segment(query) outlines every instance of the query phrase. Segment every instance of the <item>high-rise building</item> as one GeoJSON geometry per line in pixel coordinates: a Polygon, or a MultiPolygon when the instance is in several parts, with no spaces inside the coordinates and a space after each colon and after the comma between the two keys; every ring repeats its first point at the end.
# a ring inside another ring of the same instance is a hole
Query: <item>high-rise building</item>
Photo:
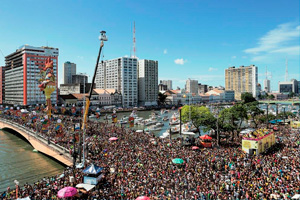
{"type": "Polygon", "coordinates": [[[95,81],[97,89],[115,89],[122,94],[122,104],[124,107],[137,106],[138,101],[138,97],[137,64],[137,58],[120,57],[115,59],[103,61],[102,63],[99,63],[95,81]]]}
{"type": "MultiPolygon", "coordinates": [[[[41,68],[44,68],[46,59],[50,57],[53,62],[53,72],[58,78],[58,61],[59,49],[50,47],[35,47],[27,45],[23,45],[18,49],[14,52],[10,54],[5,57],[5,77],[4,88],[5,92],[4,103],[10,104],[21,105],[28,105],[45,103],[45,96],[40,90],[39,85],[39,81],[41,77],[40,72],[41,68]]],[[[56,103],[58,98],[57,91],[54,91],[51,95],[51,101],[53,104],[56,103]]],[[[56,84],[57,87],[57,81],[56,84]]]]}
{"type": "Polygon", "coordinates": [[[264,91],[267,93],[271,92],[270,85],[270,80],[266,79],[264,81],[264,91]]]}
{"type": "Polygon", "coordinates": [[[138,93],[139,105],[147,106],[156,105],[157,105],[158,89],[158,61],[150,60],[143,59],[138,61],[138,93]]]}
{"type": "Polygon", "coordinates": [[[74,74],[76,75],[72,75],[72,84],[82,83],[83,84],[88,83],[88,76],[84,74],[74,74]]]}
{"type": "Polygon", "coordinates": [[[166,85],[167,85],[167,90],[172,90],[172,80],[163,80],[162,79],[161,84],[166,85]]]}
{"type": "Polygon", "coordinates": [[[72,62],[68,61],[63,64],[63,84],[70,84],[74,83],[72,81],[72,76],[75,75],[76,75],[76,64],[74,63],[70,63],[72,62]]]}
{"type": "Polygon", "coordinates": [[[203,84],[199,83],[198,86],[198,93],[201,94],[206,94],[204,93],[208,92],[208,85],[203,84]]]}
{"type": "Polygon", "coordinates": [[[4,89],[5,77],[5,68],[4,66],[0,66],[0,104],[3,104],[3,102],[5,95],[4,89]]]}
{"type": "Polygon", "coordinates": [[[186,91],[189,93],[193,93],[198,94],[198,80],[194,80],[188,79],[186,82],[186,91]]]}
{"type": "Polygon", "coordinates": [[[295,79],[290,80],[292,81],[279,82],[278,86],[279,88],[279,93],[291,93],[289,92],[297,93],[299,92],[298,87],[298,81],[295,79]]]}
{"type": "Polygon", "coordinates": [[[235,99],[240,100],[241,98],[241,94],[247,92],[252,93],[253,97],[257,97],[258,93],[257,87],[258,81],[258,73],[257,66],[253,65],[249,65],[251,66],[240,66],[239,68],[235,68],[234,66],[227,69],[225,69],[225,86],[226,90],[233,90],[235,93],[235,99]]]}

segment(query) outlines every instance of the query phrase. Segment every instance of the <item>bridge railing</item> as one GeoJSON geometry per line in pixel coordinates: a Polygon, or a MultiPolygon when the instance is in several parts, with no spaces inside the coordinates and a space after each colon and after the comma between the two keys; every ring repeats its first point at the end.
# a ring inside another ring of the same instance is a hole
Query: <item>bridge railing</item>
{"type": "Polygon", "coordinates": [[[60,145],[54,143],[54,142],[43,136],[38,134],[37,132],[33,130],[28,128],[25,126],[15,122],[14,121],[3,118],[0,118],[0,122],[1,121],[18,129],[21,130],[30,136],[40,141],[56,152],[58,153],[67,159],[70,160],[72,159],[67,148],[63,147],[60,145]],[[48,142],[49,140],[50,144],[49,146],[48,142]]]}

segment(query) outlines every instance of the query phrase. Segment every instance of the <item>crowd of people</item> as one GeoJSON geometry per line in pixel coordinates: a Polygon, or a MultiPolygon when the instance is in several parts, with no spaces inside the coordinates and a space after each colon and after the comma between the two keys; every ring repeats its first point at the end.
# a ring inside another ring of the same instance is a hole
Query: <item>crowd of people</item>
{"type": "MultiPolygon", "coordinates": [[[[287,127],[281,127],[276,133],[277,143],[261,155],[251,156],[242,151],[241,146],[242,136],[236,137],[232,140],[224,142],[218,146],[213,138],[213,147],[193,150],[191,146],[184,146],[180,138],[172,140],[158,138],[151,134],[137,133],[132,129],[116,126],[116,124],[93,121],[89,121],[86,136],[86,158],[85,167],[94,164],[104,168],[104,177],[101,183],[94,189],[86,193],[81,193],[77,196],[72,197],[72,199],[107,199],[111,200],[122,199],[135,199],[140,196],[146,196],[152,199],[207,199],[255,200],[260,199],[289,199],[300,191],[300,132],[287,127]],[[171,160],[175,158],[180,158],[184,160],[184,164],[174,164],[171,160]],[[118,137],[116,141],[109,141],[110,137],[118,137]]],[[[57,192],[62,188],[75,185],[83,182],[83,174],[81,169],[66,168],[63,172],[64,176],[47,177],[32,184],[26,184],[18,189],[18,197],[28,197],[32,199],[58,199],[57,192]],[[71,184],[69,176],[75,176],[75,180],[71,184]]],[[[54,127],[50,130],[50,135],[51,140],[73,151],[72,135],[75,130],[68,130],[77,119],[69,116],[57,116],[65,126],[63,131],[58,138],[54,127]]],[[[31,118],[26,119],[4,116],[34,130],[40,132],[39,128],[31,118]]],[[[16,195],[16,189],[9,188],[0,195],[1,199],[14,199],[16,195]]]]}

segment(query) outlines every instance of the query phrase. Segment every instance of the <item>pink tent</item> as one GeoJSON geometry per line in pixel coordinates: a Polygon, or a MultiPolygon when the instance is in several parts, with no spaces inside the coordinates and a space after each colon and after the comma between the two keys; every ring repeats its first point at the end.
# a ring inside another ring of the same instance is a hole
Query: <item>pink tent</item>
{"type": "Polygon", "coordinates": [[[59,190],[57,195],[59,198],[63,198],[72,197],[77,194],[77,189],[73,187],[66,187],[64,188],[60,190],[59,190]]]}
{"type": "Polygon", "coordinates": [[[150,198],[146,196],[141,196],[137,198],[135,199],[137,200],[150,200],[150,198]]]}
{"type": "Polygon", "coordinates": [[[116,137],[112,137],[108,139],[110,140],[108,141],[115,141],[119,139],[116,137]]]}
{"type": "Polygon", "coordinates": [[[193,145],[192,150],[196,150],[200,148],[196,146],[194,146],[193,145]]]}

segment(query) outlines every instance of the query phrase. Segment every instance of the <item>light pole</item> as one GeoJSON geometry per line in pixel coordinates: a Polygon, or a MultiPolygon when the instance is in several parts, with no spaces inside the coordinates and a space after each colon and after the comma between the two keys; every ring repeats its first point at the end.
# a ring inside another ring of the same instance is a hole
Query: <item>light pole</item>
{"type": "MultiPolygon", "coordinates": [[[[97,71],[99,64],[100,57],[102,49],[104,45],[104,41],[107,41],[106,33],[105,31],[101,31],[100,34],[101,34],[99,38],[101,42],[97,59],[96,63],[93,77],[90,89],[89,94],[86,100],[87,100],[86,103],[85,110],[83,118],[82,128],[83,132],[83,137],[84,137],[86,130],[87,117],[90,104],[90,102],[93,90],[95,80],[97,71]]],[[[85,158],[83,155],[83,159],[82,163],[84,167],[85,158]]],[[[83,147],[84,149],[85,142],[84,140],[83,143],[83,147]]]]}
{"type": "Polygon", "coordinates": [[[284,121],[284,125],[285,125],[285,121],[286,115],[285,110],[286,106],[283,106],[284,114],[284,118],[283,116],[284,121]]]}

